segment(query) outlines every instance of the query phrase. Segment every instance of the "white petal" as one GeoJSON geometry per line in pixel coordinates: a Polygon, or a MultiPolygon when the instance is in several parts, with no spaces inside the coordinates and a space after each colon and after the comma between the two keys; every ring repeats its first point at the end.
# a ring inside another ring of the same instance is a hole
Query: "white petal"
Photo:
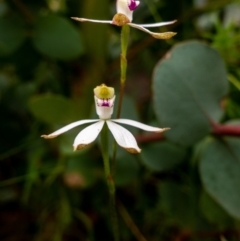
{"type": "Polygon", "coordinates": [[[138,26],[147,27],[151,28],[152,27],[159,27],[173,24],[178,20],[172,20],[174,21],[162,22],[150,24],[138,24],[138,26]]]}
{"type": "Polygon", "coordinates": [[[73,147],[74,145],[74,150],[79,150],[83,148],[87,145],[93,142],[97,137],[102,129],[103,125],[104,125],[104,121],[101,120],[89,126],[82,130],[76,137],[74,141],[73,147]]]}
{"type": "Polygon", "coordinates": [[[84,124],[98,121],[98,119],[94,119],[96,120],[83,120],[71,123],[72,124],[67,125],[56,131],[48,135],[43,135],[40,137],[46,138],[44,139],[49,139],[54,138],[61,134],[66,132],[71,129],[80,125],[84,124]]]}
{"type": "Polygon", "coordinates": [[[177,34],[173,32],[164,32],[162,33],[152,32],[145,28],[140,25],[132,23],[128,23],[128,25],[134,28],[136,28],[145,32],[149,34],[155,38],[160,39],[169,39],[175,35],[177,34]]]}
{"type": "Polygon", "coordinates": [[[109,20],[97,20],[91,19],[81,18],[75,17],[71,17],[71,19],[82,22],[90,22],[97,23],[110,24],[113,22],[109,20]]]}
{"type": "Polygon", "coordinates": [[[171,128],[160,128],[147,125],[133,120],[125,119],[112,119],[111,121],[117,122],[118,123],[130,125],[146,131],[155,132],[163,132],[170,129],[171,128]]]}
{"type": "Polygon", "coordinates": [[[125,15],[129,20],[131,23],[132,19],[133,11],[130,10],[128,6],[128,0],[117,0],[117,4],[116,9],[117,7],[117,13],[120,13],[125,15]]]}
{"type": "Polygon", "coordinates": [[[138,146],[135,138],[128,130],[117,124],[111,121],[107,120],[107,125],[119,146],[120,146],[127,150],[128,152],[133,153],[140,153],[141,151],[141,150],[138,146]]]}

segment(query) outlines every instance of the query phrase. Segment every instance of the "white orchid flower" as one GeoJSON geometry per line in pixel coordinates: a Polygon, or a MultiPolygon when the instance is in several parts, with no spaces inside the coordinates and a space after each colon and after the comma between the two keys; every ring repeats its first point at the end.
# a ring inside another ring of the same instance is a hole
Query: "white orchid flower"
{"type": "Polygon", "coordinates": [[[99,119],[83,120],[77,121],[65,126],[58,130],[48,135],[42,135],[43,138],[48,139],[54,138],[61,134],[66,132],[75,127],[85,124],[90,123],[95,123],[83,129],[76,137],[73,144],[74,150],[79,150],[83,148],[91,143],[97,138],[103,127],[106,122],[109,129],[119,146],[123,147],[126,150],[131,153],[140,153],[141,151],[137,144],[136,140],[132,134],[128,130],[121,126],[116,123],[131,125],[146,131],[157,132],[164,132],[170,128],[160,128],[149,126],[133,120],[125,119],[110,119],[113,112],[114,102],[115,100],[114,89],[103,84],[94,89],[94,95],[96,109],[99,119]]]}
{"type": "Polygon", "coordinates": [[[84,18],[72,17],[74,20],[82,22],[91,22],[95,23],[112,24],[119,26],[122,26],[126,24],[134,28],[136,28],[145,32],[146,32],[151,35],[155,38],[160,39],[169,39],[175,35],[177,34],[173,32],[169,32],[159,33],[149,31],[146,27],[150,28],[155,27],[159,27],[168,25],[172,24],[176,22],[176,20],[167,22],[162,22],[151,24],[138,24],[132,23],[132,21],[133,11],[137,8],[140,3],[140,1],[132,0],[117,0],[116,6],[117,14],[116,13],[112,20],[100,20],[88,19],[84,18]]]}

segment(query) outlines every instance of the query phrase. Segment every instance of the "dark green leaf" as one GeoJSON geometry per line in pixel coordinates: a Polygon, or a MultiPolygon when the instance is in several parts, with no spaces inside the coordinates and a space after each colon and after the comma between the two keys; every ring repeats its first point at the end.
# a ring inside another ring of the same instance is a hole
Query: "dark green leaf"
{"type": "Polygon", "coordinates": [[[159,143],[156,143],[146,146],[142,149],[141,156],[142,162],[150,169],[154,171],[165,171],[175,167],[181,162],[182,162],[186,154],[186,149],[185,149],[167,141],[159,143]]]}
{"type": "Polygon", "coordinates": [[[198,202],[197,191],[198,191],[194,185],[187,185],[182,183],[166,182],[162,182],[159,188],[159,196],[160,194],[159,203],[159,208],[164,212],[169,223],[181,226],[182,227],[192,228],[197,227],[199,228],[199,223],[201,223],[201,218],[198,212],[198,202]]]}
{"type": "Polygon", "coordinates": [[[218,203],[233,217],[240,219],[240,180],[239,176],[240,170],[240,140],[236,138],[224,138],[224,140],[222,141],[214,139],[210,139],[206,145],[205,143],[205,149],[202,151],[200,159],[200,173],[202,181],[206,190],[209,194],[218,203]]]}
{"type": "Polygon", "coordinates": [[[0,56],[4,56],[12,54],[15,51],[19,48],[25,39],[25,30],[24,25],[21,19],[13,17],[8,17],[10,18],[0,18],[0,30],[1,28],[0,35],[0,56]]]}
{"type": "Polygon", "coordinates": [[[139,171],[139,166],[136,159],[136,156],[133,155],[129,153],[124,150],[119,148],[118,153],[117,151],[116,170],[116,177],[115,179],[116,185],[121,186],[126,185],[133,181],[137,176],[139,171]]]}
{"type": "Polygon", "coordinates": [[[30,110],[32,113],[36,118],[46,122],[46,123],[55,125],[60,124],[67,124],[73,121],[77,121],[79,116],[78,111],[79,113],[79,111],[73,102],[61,96],[57,95],[52,95],[46,94],[48,95],[44,95],[36,96],[29,101],[29,106],[30,110]]]}
{"type": "Polygon", "coordinates": [[[50,57],[63,60],[70,60],[76,58],[83,53],[83,47],[80,35],[78,30],[72,25],[70,21],[62,17],[54,15],[48,15],[46,16],[42,16],[38,18],[36,23],[34,36],[33,38],[33,42],[36,48],[42,53],[50,57]]]}
{"type": "Polygon", "coordinates": [[[186,145],[191,145],[197,142],[209,133],[211,128],[210,120],[218,121],[222,115],[222,110],[220,107],[220,101],[227,93],[228,85],[225,66],[222,59],[216,51],[206,45],[196,41],[192,41],[177,46],[170,51],[164,60],[157,64],[153,77],[153,90],[156,115],[162,126],[171,127],[170,131],[166,132],[165,136],[172,141],[186,145]]]}
{"type": "Polygon", "coordinates": [[[223,228],[230,227],[234,224],[231,222],[231,218],[223,208],[214,200],[204,191],[203,190],[200,200],[200,206],[202,211],[204,215],[208,221],[214,224],[218,224],[218,225],[223,228]]]}

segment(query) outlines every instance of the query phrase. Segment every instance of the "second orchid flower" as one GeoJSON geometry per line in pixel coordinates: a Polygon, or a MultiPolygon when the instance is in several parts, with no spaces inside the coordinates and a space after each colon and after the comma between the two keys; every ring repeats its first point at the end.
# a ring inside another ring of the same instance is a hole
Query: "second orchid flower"
{"type": "Polygon", "coordinates": [[[140,1],[132,0],[117,0],[116,7],[117,12],[114,16],[112,20],[100,20],[88,19],[84,18],[72,17],[74,20],[82,22],[91,22],[95,23],[112,24],[119,26],[128,25],[134,28],[136,28],[145,32],[146,32],[155,38],[160,39],[169,39],[175,35],[177,34],[174,32],[167,32],[159,33],[150,31],[146,28],[159,27],[164,26],[172,24],[176,22],[176,20],[167,22],[162,22],[150,24],[138,24],[132,23],[132,21],[133,11],[137,8],[140,3],[140,1]]]}

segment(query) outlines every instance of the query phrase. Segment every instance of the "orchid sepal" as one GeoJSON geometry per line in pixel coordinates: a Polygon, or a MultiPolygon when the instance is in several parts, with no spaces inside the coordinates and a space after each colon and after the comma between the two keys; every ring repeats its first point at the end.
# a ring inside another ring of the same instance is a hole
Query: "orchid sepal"
{"type": "Polygon", "coordinates": [[[148,28],[159,27],[165,26],[173,24],[177,22],[177,20],[173,20],[173,21],[162,22],[147,24],[137,24],[137,25],[148,28]]]}
{"type": "Polygon", "coordinates": [[[148,125],[144,124],[140,122],[128,119],[111,119],[112,122],[121,123],[119,124],[124,124],[136,127],[137,128],[147,131],[159,133],[164,132],[168,130],[169,130],[171,129],[167,127],[165,128],[161,128],[155,127],[148,125]]]}
{"type": "Polygon", "coordinates": [[[134,28],[136,28],[145,32],[149,34],[153,37],[157,39],[161,39],[166,40],[171,38],[177,34],[178,33],[172,32],[168,32],[158,33],[150,31],[147,29],[143,27],[142,26],[142,25],[135,24],[131,23],[127,24],[134,28]]]}
{"type": "Polygon", "coordinates": [[[54,132],[48,135],[42,135],[40,136],[46,139],[51,139],[56,137],[76,127],[81,125],[89,123],[98,121],[98,119],[94,119],[92,120],[83,120],[77,121],[65,126],[54,132]]]}
{"type": "Polygon", "coordinates": [[[97,122],[83,129],[76,137],[73,145],[74,151],[83,149],[85,147],[90,144],[97,138],[103,127],[104,123],[104,121],[102,120],[98,120],[97,122]]]}
{"type": "Polygon", "coordinates": [[[90,19],[84,18],[72,17],[70,18],[76,21],[83,22],[101,23],[104,24],[112,24],[112,21],[110,20],[100,20],[90,19]]]}
{"type": "Polygon", "coordinates": [[[120,146],[129,152],[134,154],[142,152],[141,151],[141,150],[138,146],[136,140],[130,131],[119,125],[110,120],[106,121],[107,124],[109,129],[114,137],[114,138],[118,144],[120,146]]]}

